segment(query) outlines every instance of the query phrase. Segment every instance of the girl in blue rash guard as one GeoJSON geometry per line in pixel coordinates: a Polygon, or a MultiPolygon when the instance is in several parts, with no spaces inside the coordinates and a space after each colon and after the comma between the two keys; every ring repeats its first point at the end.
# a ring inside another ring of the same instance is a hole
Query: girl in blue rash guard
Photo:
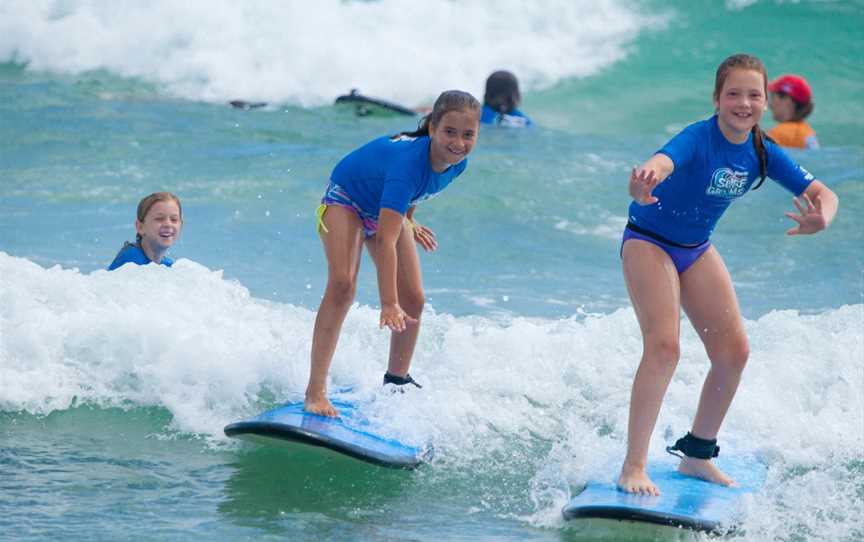
{"type": "Polygon", "coordinates": [[[643,353],[631,392],[627,452],[617,485],[625,492],[659,496],[659,490],[646,473],[649,443],[665,392],[679,358],[679,314],[682,306],[702,341],[712,364],[703,387],[691,431],[667,450],[681,457],[679,472],[728,486],[734,482],[711,462],[719,450],[715,440],[738,386],[750,351],[731,278],[716,248],[708,241],[714,226],[730,203],[770,177],[795,195],[793,201],[800,214],[786,213],[796,224],[787,235],[813,234],[826,228],[834,218],[839,204],[836,194],[791,160],[782,149],[766,138],[757,124],[766,108],[767,73],[760,59],[747,55],[735,55],[726,59],[717,69],[714,92],[715,116],[687,127],[640,167],[633,169],[628,185],[632,201],[621,250],[626,284],[643,336],[643,353]]]}
{"type": "Polygon", "coordinates": [[[315,322],[311,353],[311,370],[304,403],[305,410],[327,416],[338,415],[326,394],[327,376],[343,322],[354,298],[362,248],[364,243],[376,266],[381,307],[379,326],[391,329],[390,356],[383,383],[416,384],[408,373],[419,330],[419,322],[424,303],[420,266],[415,241],[428,251],[436,250],[437,242],[433,232],[412,220],[417,203],[437,194],[465,170],[467,156],[474,147],[479,129],[480,103],[467,92],[452,90],[441,94],[417,131],[373,140],[343,158],[333,170],[330,183],[317,210],[318,226],[328,264],[328,282],[315,322]]]}
{"type": "Polygon", "coordinates": [[[179,236],[182,228],[182,209],[178,196],[168,192],[157,192],[147,196],[140,201],[137,209],[136,228],[136,243],[125,242],[107,270],[113,270],[127,263],[134,263],[138,265],[145,265],[153,262],[170,267],[174,262],[166,253],[179,236]]]}

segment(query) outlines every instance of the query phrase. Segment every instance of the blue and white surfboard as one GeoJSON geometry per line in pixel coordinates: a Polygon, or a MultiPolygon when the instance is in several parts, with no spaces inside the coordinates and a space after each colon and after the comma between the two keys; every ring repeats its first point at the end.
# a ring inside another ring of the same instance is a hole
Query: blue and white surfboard
{"type": "Polygon", "coordinates": [[[333,400],[332,404],[339,412],[338,419],[305,412],[302,402],[291,402],[248,419],[229,424],[224,429],[227,436],[260,443],[298,446],[337,453],[381,466],[393,468],[413,469],[431,458],[432,452],[431,447],[417,447],[408,445],[393,439],[382,437],[368,430],[368,421],[358,414],[356,405],[352,402],[333,400]]]}
{"type": "Polygon", "coordinates": [[[720,531],[734,528],[741,520],[741,505],[744,497],[757,491],[764,483],[767,472],[766,466],[752,455],[734,457],[722,457],[715,460],[719,468],[736,480],[737,487],[726,487],[677,473],[678,460],[665,460],[649,467],[649,475],[659,488],[662,494],[658,497],[629,494],[618,489],[614,480],[606,482],[590,482],[562,511],[564,519],[598,518],[656,524],[687,528],[702,531],[720,531]]]}

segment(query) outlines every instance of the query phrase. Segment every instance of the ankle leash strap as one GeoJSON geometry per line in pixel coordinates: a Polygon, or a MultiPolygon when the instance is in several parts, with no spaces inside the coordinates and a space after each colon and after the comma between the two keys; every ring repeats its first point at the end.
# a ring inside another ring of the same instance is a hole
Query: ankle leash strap
{"type": "Polygon", "coordinates": [[[422,388],[423,387],[413,379],[410,374],[407,374],[403,377],[402,377],[386,372],[383,379],[383,384],[393,384],[401,386],[408,384],[412,384],[418,388],[422,388]]]}
{"type": "Polygon", "coordinates": [[[708,460],[718,456],[720,447],[716,445],[718,439],[703,439],[693,436],[689,431],[685,436],[680,439],[672,446],[666,447],[667,452],[680,458],[685,456],[695,458],[708,460]]]}

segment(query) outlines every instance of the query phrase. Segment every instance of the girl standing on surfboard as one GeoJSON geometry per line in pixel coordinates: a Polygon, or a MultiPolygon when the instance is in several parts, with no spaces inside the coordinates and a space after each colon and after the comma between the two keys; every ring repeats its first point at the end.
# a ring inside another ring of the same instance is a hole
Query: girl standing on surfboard
{"type": "Polygon", "coordinates": [[[378,138],[350,153],[337,164],[317,211],[318,227],[328,264],[328,282],[315,322],[312,344],[310,377],[305,396],[304,407],[307,411],[329,416],[338,414],[328,399],[326,391],[327,377],[342,325],[354,298],[361,254],[364,243],[376,266],[381,307],[380,326],[391,329],[390,356],[384,383],[417,385],[408,373],[419,330],[419,322],[424,304],[420,265],[415,242],[428,251],[436,250],[437,244],[434,232],[412,220],[417,203],[436,195],[465,170],[467,163],[465,159],[475,146],[479,130],[480,104],[471,94],[453,89],[441,94],[417,131],[378,138]]]}
{"type": "Polygon", "coordinates": [[[688,126],[642,165],[633,168],[629,182],[631,203],[621,251],[625,280],[643,337],[643,353],[631,392],[627,452],[617,486],[627,492],[659,496],[659,490],[646,473],[649,443],[663,398],[679,358],[680,311],[682,307],[703,342],[711,362],[691,431],[667,451],[681,454],[680,472],[726,486],[735,483],[710,461],[720,451],[716,444],[718,432],[736,391],[750,351],[731,278],[720,255],[708,239],[718,220],[732,201],[759,187],[768,176],[795,195],[793,202],[799,213],[784,213],[797,224],[785,233],[789,235],[813,234],[829,227],[839,206],[838,196],[804,169],[793,162],[781,148],[765,137],[758,124],[767,105],[767,75],[763,63],[756,57],[740,54],[726,58],[717,70],[713,97],[716,111],[713,117],[688,126]]]}

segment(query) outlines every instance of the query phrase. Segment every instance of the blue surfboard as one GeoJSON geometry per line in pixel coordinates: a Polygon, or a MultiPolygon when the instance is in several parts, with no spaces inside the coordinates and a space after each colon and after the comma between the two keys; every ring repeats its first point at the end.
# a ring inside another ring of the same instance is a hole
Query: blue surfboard
{"type": "Polygon", "coordinates": [[[596,518],[647,523],[680,527],[701,531],[723,531],[733,529],[741,520],[741,501],[744,496],[756,492],[764,483],[767,472],[766,466],[752,455],[734,457],[722,457],[715,460],[719,468],[736,480],[738,487],[726,487],[677,473],[677,460],[659,462],[649,468],[649,476],[659,487],[661,495],[657,497],[629,494],[618,489],[614,481],[604,482],[589,482],[581,492],[572,499],[562,512],[565,519],[596,518]]]}
{"type": "Polygon", "coordinates": [[[302,402],[291,402],[265,412],[254,417],[229,424],[223,429],[227,436],[260,443],[296,445],[333,452],[381,466],[393,468],[413,469],[431,458],[431,447],[417,447],[408,445],[393,439],[383,437],[369,431],[369,422],[359,413],[355,404],[347,401],[332,400],[332,404],[339,412],[338,419],[305,412],[302,402]]]}

